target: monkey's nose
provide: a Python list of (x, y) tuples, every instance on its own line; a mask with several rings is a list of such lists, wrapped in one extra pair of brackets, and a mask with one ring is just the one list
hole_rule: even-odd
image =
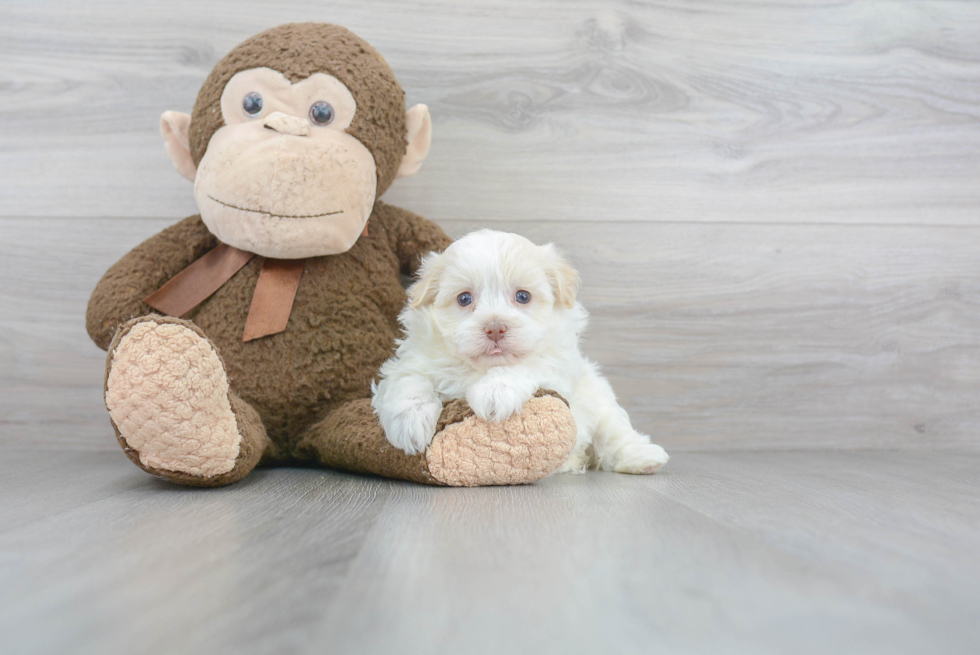
[(485, 332), (487, 337), (494, 342), (497, 343), (504, 338), (507, 328), (503, 322), (497, 321), (492, 321), (485, 326)]
[(269, 114), (265, 119), (263, 124), (265, 128), (270, 129), (282, 134), (297, 136), (308, 136), (309, 132), (309, 124), (306, 119), (293, 116), (277, 111)]

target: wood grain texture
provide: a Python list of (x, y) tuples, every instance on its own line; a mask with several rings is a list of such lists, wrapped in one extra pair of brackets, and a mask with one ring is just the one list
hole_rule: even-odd
[(167, 108), (188, 109), (210, 66), (238, 41), (268, 26), (292, 20), (326, 20), (348, 25), (382, 49), (408, 90), (408, 101), (429, 103), (437, 126), (432, 157), (421, 175), (398, 183), (388, 199), (443, 223), (455, 235), (486, 223), (564, 245), (582, 271), (594, 325), (585, 347), (607, 371), (638, 425), (670, 448), (976, 445), (978, 367), (976, 245), (980, 198), (980, 4), (938, 2), (595, 2), (337, 3), (175, 2), (162, 6), (56, 0), (43, 4), (8, 1), (0, 11), (0, 213), (0, 273), (17, 283), (0, 287), (0, 425), (9, 444), (114, 448), (101, 399), (101, 354), (87, 342), (82, 324), (86, 298), (101, 273), (125, 251), (176, 218), (194, 212), (190, 186), (170, 169), (157, 135), (158, 114)]
[[(0, 551), (0, 633), (5, 653), (447, 653), (602, 652), (629, 653), (974, 653), (980, 640), (980, 480), (980, 267), (980, 3), (940, 1), (625, 0), (231, 1), (146, 3), (6, 0), (0, 7)], [(103, 271), (138, 242), (195, 210), (189, 185), (166, 162), (157, 128), (163, 110), (188, 110), (213, 63), (243, 38), (280, 23), (308, 19), (346, 24), (384, 52), (413, 102), (429, 104), (435, 127), (432, 153), (420, 175), (397, 183), (385, 199), (437, 220), (454, 236), (487, 224), (562, 245), (583, 275), (582, 299), (594, 317), (583, 348), (603, 366), (636, 424), (675, 456), (662, 474), (642, 478), (596, 473), (557, 477), (523, 488), (438, 489), (320, 470), (259, 470), (232, 488), (182, 489), (146, 476), (119, 452), (102, 402), (103, 355), (84, 334), (84, 305)]]
[[(603, 366), (635, 424), (669, 449), (756, 448), (976, 447), (980, 412), (980, 270), (976, 266), (980, 229), (961, 227), (585, 223), (521, 222), (494, 222), (539, 242), (555, 241), (565, 249), (584, 277), (581, 299), (594, 316), (583, 349)], [(0, 219), (0, 279), (15, 281), (0, 288), (0, 426), (7, 444), (117, 449), (102, 401), (104, 354), (89, 341), (83, 325), (87, 298), (100, 276), (118, 257), (171, 221), (106, 219), (7, 219)], [(481, 225), (466, 221), (443, 221), (448, 233), (459, 236)]]
[(0, 215), (82, 217), (183, 216), (194, 212), (190, 188), (165, 159), (158, 132), (159, 114), (168, 109), (188, 111), (211, 65), (239, 41), (261, 30), (288, 21), (320, 20), (344, 24), (364, 36), (384, 53), (406, 88), (409, 102), (430, 104), (435, 125), (433, 151), (420, 177), (399, 182), (388, 198), (438, 220), (819, 222), (977, 225), (980, 187), (980, 4), (965, 2), (881, 0), (868, 2), (694, 1), (471, 0), (410, 3), (392, 0), (354, 1), (175, 0), (158, 5), (115, 0), (30, 2), (18, 0), (0, 6)]
[(692, 453), (674, 458), (661, 475), (642, 477), (595, 473), (554, 477), (525, 488), (442, 489), (315, 470), (283, 469), (259, 471), (232, 487), (207, 490), (181, 488), (153, 479), (117, 453), (9, 453), (0, 462), (0, 593), (0, 628), (6, 650), (24, 655), (56, 653), (406, 653), (820, 653), (972, 653), (980, 636), (980, 572), (975, 555), (980, 545), (978, 454), (963, 452), (815, 452)]

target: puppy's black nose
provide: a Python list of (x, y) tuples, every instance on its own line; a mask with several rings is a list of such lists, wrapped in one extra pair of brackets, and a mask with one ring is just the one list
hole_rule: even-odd
[(504, 323), (497, 321), (492, 321), (485, 326), (485, 330), (487, 337), (496, 343), (503, 339), (507, 329)]

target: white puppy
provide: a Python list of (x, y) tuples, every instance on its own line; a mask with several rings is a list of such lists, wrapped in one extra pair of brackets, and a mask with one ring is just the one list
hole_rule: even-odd
[(373, 386), (372, 404), (391, 444), (411, 454), (423, 451), (433, 438), (444, 400), (465, 398), (478, 417), (495, 422), (516, 414), (538, 389), (552, 389), (568, 400), (577, 428), (577, 443), (561, 471), (583, 471), (590, 464), (605, 470), (627, 473), (653, 473), (669, 460), (666, 451), (632, 428), (627, 412), (618, 405), (612, 389), (595, 364), (581, 355), (578, 342), (587, 322), (587, 311), (575, 300), (580, 277), (551, 244), (538, 246), (519, 235), (481, 229), (456, 241), (442, 254), (431, 254), (423, 261), (417, 282), (408, 289), (409, 303), (399, 318), (406, 332), (394, 357), (381, 366), (381, 382)]

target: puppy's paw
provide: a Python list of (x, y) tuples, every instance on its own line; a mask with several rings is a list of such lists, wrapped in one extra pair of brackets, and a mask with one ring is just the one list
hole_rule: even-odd
[(559, 473), (568, 473), (583, 474), (587, 471), (591, 458), (586, 447), (576, 447), (557, 471)]
[(406, 407), (399, 412), (382, 418), (382, 424), (388, 441), (397, 448), (411, 455), (425, 451), (435, 434), (437, 423), (442, 411), (442, 403), (435, 399), (430, 399)]
[(621, 473), (638, 474), (653, 474), (669, 461), (669, 456), (661, 446), (650, 443), (634, 443), (623, 446), (616, 454), (610, 470)]
[(503, 421), (515, 414), (519, 413), (524, 403), (532, 397), (534, 390), (524, 389), (502, 376), (487, 376), (472, 386), (466, 395), (466, 400), (479, 419), (498, 422)]

